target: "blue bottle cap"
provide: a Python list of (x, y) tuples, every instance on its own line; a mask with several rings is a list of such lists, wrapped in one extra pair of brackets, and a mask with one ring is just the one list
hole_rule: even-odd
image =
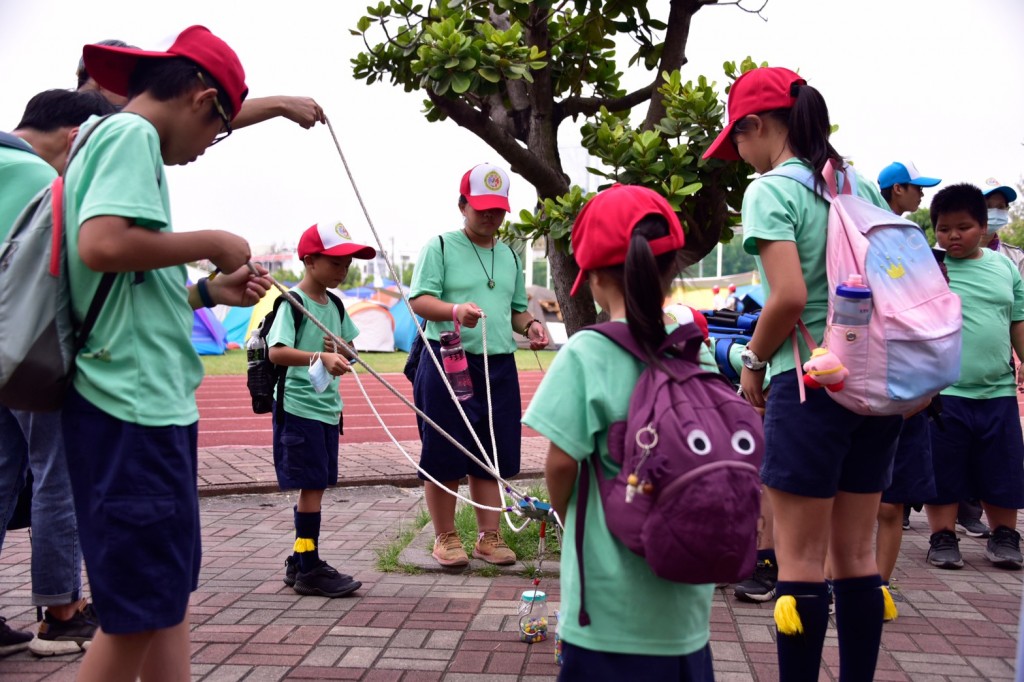
[(836, 294), (845, 298), (858, 299), (866, 299), (871, 298), (871, 291), (869, 288), (861, 286), (846, 286), (845, 284), (841, 284), (836, 287)]

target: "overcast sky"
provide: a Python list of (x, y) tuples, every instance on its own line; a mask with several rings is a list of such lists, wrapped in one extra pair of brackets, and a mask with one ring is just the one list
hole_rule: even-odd
[[(833, 144), (872, 179), (892, 159), (914, 160), (921, 172), (950, 182), (979, 181), (991, 175), (1011, 185), (1024, 173), (1024, 97), (1021, 74), (1024, 58), (1024, 2), (1017, 0), (867, 0), (771, 0), (760, 18), (730, 6), (704, 8), (693, 20), (684, 79), (703, 73), (723, 83), (722, 61), (750, 56), (799, 71), (824, 94), (839, 130)], [(509, 166), (474, 135), (449, 122), (427, 123), (421, 113), (423, 96), (379, 83), (371, 86), (352, 78), (350, 60), (363, 45), (351, 34), (366, 1), (314, 0), (305, 3), (179, 0), (151, 5), (133, 0), (0, 0), (0, 69), (5, 94), (0, 101), (0, 131), (14, 128), (29, 97), (46, 88), (73, 87), (82, 44), (115, 37), (146, 48), (166, 47), (171, 37), (187, 25), (202, 23), (226, 40), (241, 55), (252, 97), (276, 94), (315, 96), (331, 119), (372, 219), (388, 249), (415, 255), (428, 236), (458, 227), (457, 194), (461, 173), (482, 160)], [(305, 131), (287, 120), (276, 120), (240, 131), (190, 166), (168, 169), (175, 229), (223, 228), (247, 237), (254, 246), (278, 242), (295, 243), (302, 230), (321, 219), (340, 218), (360, 240), (371, 236), (326, 127)], [(513, 178), (511, 196), (514, 213), (533, 204), (536, 195), (524, 181)], [(585, 157), (577, 152), (578, 136), (567, 121), (560, 132), (565, 156), (581, 166)], [(667, 18), (667, 1), (649, 2), (653, 14)], [(646, 72), (636, 72), (627, 79), (631, 88), (647, 81)]]

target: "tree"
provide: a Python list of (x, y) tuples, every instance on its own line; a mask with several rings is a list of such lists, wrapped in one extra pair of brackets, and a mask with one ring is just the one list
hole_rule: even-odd
[[(524, 211), (508, 231), (513, 238), (545, 239), (554, 288), (570, 333), (595, 319), (594, 306), (589, 290), (572, 300), (568, 294), (579, 270), (571, 255), (569, 236), (573, 220), (588, 197), (564, 173), (557, 145), (559, 125), (584, 116), (581, 144), (611, 170), (589, 169), (610, 181), (646, 185), (662, 193), (677, 210), (688, 234), (681, 267), (697, 262), (721, 239), (728, 240), (738, 217), (728, 207), (738, 207), (750, 171), (746, 165), (699, 158), (721, 126), (724, 109), (714, 84), (703, 77), (683, 84), (679, 69), (687, 63), (685, 50), (693, 14), (719, 0), (669, 0), (667, 19), (653, 17), (644, 0), (429, 0), (425, 8), (413, 0), (392, 0), (368, 7), (353, 33), (362, 36), (367, 48), (352, 60), (354, 76), (371, 84), (380, 80), (425, 93), (425, 116), (432, 121), (451, 120), (483, 139), (538, 191), (538, 207), (534, 213)], [(645, 86), (628, 93), (621, 88), (621, 68), (643, 69), (653, 73)], [(624, 68), (617, 62), (615, 37), (629, 37), (637, 47)], [(646, 104), (646, 115), (638, 127), (629, 123), (630, 110)], [(726, 62), (725, 76), (737, 77), (737, 66)], [(740, 72), (756, 66), (748, 58), (739, 68)]]
[(930, 210), (927, 208), (919, 208), (919, 209), (905, 217), (920, 226), (925, 233), (930, 245), (934, 246), (936, 242), (933, 225), (931, 223)]
[[(999, 235), (1002, 240), (1009, 244), (1024, 248), (1024, 201), (1018, 201), (1010, 205), (1010, 221), (1008, 225), (1000, 231)], [(1024, 177), (1017, 182), (1016, 187), (1018, 197), (1024, 197)]]

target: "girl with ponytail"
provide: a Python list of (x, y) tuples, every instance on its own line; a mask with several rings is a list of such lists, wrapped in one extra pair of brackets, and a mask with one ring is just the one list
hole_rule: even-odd
[[(826, 161), (841, 169), (844, 161), (829, 141), (831, 129), (827, 107), (822, 95), (797, 74), (785, 68), (759, 68), (742, 75), (732, 86), (728, 102), (729, 122), (703, 157), (745, 161), (761, 174), (745, 191), (742, 207), (743, 249), (755, 256), (768, 294), (756, 330), (745, 352), (740, 391), (755, 408), (765, 408), (766, 449), (761, 476), (774, 513), (775, 550), (778, 561), (777, 603), (775, 613), (780, 679), (798, 682), (817, 680), (828, 617), (829, 599), (824, 570), (827, 552), (831, 557), (840, 658), (840, 679), (847, 682), (872, 679), (878, 655), (886, 597), (874, 558), (873, 530), (881, 493), (889, 485), (893, 457), (902, 422), (900, 417), (862, 417), (847, 410), (820, 391), (810, 391), (804, 404), (799, 399), (791, 332), (801, 318), (816, 339), (823, 339), (829, 295), (826, 268), (827, 202), (798, 181), (769, 172), (781, 166), (798, 166), (812, 171), (820, 190)], [(858, 178), (857, 194), (883, 208), (887, 206), (872, 182)], [(770, 362), (771, 390), (766, 401), (761, 385)], [(810, 357), (802, 342), (798, 348), (801, 364)]]
[[(561, 613), (558, 630), (563, 643), (563, 665), (559, 679), (629, 679), (713, 681), (709, 636), (710, 605), (714, 586), (674, 583), (655, 576), (642, 556), (635, 554), (608, 531), (600, 494), (587, 495), (587, 530), (582, 541), (586, 562), (586, 610), (590, 624), (581, 624), (582, 580), (575, 538), (580, 463), (597, 451), (604, 471), (618, 471), (608, 452), (608, 426), (626, 418), (632, 391), (645, 365), (601, 333), (581, 329), (559, 350), (522, 421), (551, 440), (546, 466), (546, 480), (552, 504), (564, 522), (565, 532), (561, 553)], [(656, 352), (670, 331), (661, 307), (676, 271), (676, 257), (684, 241), (682, 226), (666, 200), (651, 189), (617, 184), (592, 198), (577, 217), (572, 232), (573, 253), (581, 269), (571, 294), (588, 282), (597, 303), (615, 320), (627, 324), (633, 336), (647, 352), (650, 362), (659, 362)], [(588, 467), (588, 485), (597, 490), (596, 476)]]

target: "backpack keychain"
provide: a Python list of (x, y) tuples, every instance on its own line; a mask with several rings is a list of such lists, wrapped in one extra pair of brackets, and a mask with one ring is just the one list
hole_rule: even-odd
[[(637, 444), (643, 452), (632, 472), (627, 478), (627, 484), (625, 492), (625, 502), (631, 504), (638, 490), (645, 495), (653, 494), (653, 484), (649, 481), (641, 481), (639, 474), (642, 467), (649, 457), (652, 449), (658, 445), (658, 434), (651, 423), (637, 431), (635, 438)], [(650, 434), (649, 442), (645, 442), (645, 434)]]

